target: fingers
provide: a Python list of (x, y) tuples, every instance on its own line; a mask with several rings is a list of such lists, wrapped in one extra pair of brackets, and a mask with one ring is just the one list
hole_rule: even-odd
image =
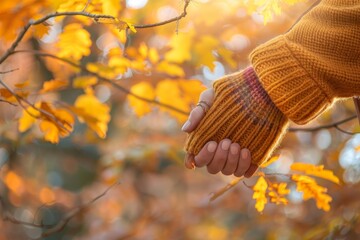
[(195, 157), (195, 161), (194, 162), (196, 167), (202, 167), (209, 164), (212, 160), (215, 154), (215, 152), (218, 146), (216, 142), (212, 141), (210, 142), (209, 142), (200, 150), (199, 154)]
[(208, 110), (208, 108), (212, 106), (214, 98), (214, 91), (212, 88), (206, 90), (201, 93), (199, 100), (199, 102), (202, 101), (204, 102), (202, 106), (197, 106), (191, 111), (188, 119), (185, 123), (182, 128), (182, 131), (190, 133), (191, 132), (196, 129), (196, 128), (202, 119), (205, 115), (205, 111), (203, 110)]
[(247, 148), (241, 150), (239, 163), (236, 170), (235, 170), (234, 174), (236, 177), (240, 177), (244, 175), (249, 168), (251, 164), (251, 159), (250, 152)]
[(241, 149), (239, 143), (233, 143), (228, 139), (224, 139), (218, 145), (215, 141), (211, 141), (206, 144), (196, 156), (192, 154), (186, 153), (185, 160), (185, 166), (189, 169), (193, 169), (196, 167), (202, 167), (207, 166), (207, 171), (211, 174), (216, 174), (221, 171), (225, 175), (229, 175), (234, 174), (234, 176), (239, 177), (244, 176), (248, 178), (254, 175), (258, 168), (256, 164), (252, 163), (251, 154), (249, 150), (245, 148)]
[(240, 145), (237, 143), (232, 143), (230, 146), (230, 151), (229, 151), (227, 160), (224, 167), (221, 172), (225, 175), (229, 175), (234, 174), (237, 168), (240, 156)]
[(231, 144), (231, 140), (227, 139), (223, 139), (219, 144), (218, 148), (217, 148), (214, 156), (211, 162), (207, 165), (207, 169), (210, 174), (215, 174), (221, 171), (224, 167), (227, 160), (228, 154)]
[(244, 176), (247, 178), (249, 178), (254, 175), (255, 172), (257, 171), (258, 167), (257, 165), (252, 163), (249, 168), (246, 172)]

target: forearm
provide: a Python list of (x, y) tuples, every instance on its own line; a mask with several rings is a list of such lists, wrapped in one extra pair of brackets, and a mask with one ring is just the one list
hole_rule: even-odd
[(322, 2), (303, 17), (293, 29), (284, 35), (278, 37), (256, 48), (251, 55), (251, 62), (263, 86), (279, 109), (293, 121), (299, 124), (304, 124), (316, 117), (331, 104), (337, 98), (360, 95), (360, 1), (327, 0)]

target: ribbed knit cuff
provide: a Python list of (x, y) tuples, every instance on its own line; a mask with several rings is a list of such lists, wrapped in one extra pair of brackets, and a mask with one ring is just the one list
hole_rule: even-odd
[(298, 124), (305, 124), (314, 118), (322, 111), (331, 104), (331, 100), (316, 82), (299, 63), (287, 44), (285, 36), (279, 36), (256, 48), (250, 55), (251, 61), (257, 75), (264, 88), (274, 103), (289, 119)]

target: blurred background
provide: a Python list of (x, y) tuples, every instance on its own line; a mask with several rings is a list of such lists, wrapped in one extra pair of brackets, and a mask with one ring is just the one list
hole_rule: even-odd
[[(45, 141), (43, 132), (36, 126), (24, 132), (18, 130), (19, 119), (23, 116), (22, 107), (0, 102), (0, 191), (1, 201), (0, 240), (17, 239), (187, 239), (195, 240), (252, 239), (357, 239), (360, 235), (359, 213), (360, 201), (360, 134), (346, 134), (332, 127), (310, 132), (289, 132), (276, 153), (280, 158), (264, 170), (265, 172), (287, 174), (293, 162), (304, 162), (318, 165), (322, 164), (340, 178), (340, 185), (320, 180), (320, 184), (328, 188), (328, 194), (333, 198), (330, 211), (325, 212), (317, 208), (314, 200), (304, 201), (294, 184), (290, 184), (289, 205), (267, 204), (263, 213), (256, 212), (252, 187), (258, 177), (244, 180), (215, 200), (210, 202), (211, 193), (216, 192), (235, 178), (219, 175), (210, 175), (204, 169), (188, 170), (183, 166), (183, 146), (186, 136), (180, 129), (186, 115), (155, 104), (144, 103), (107, 84), (100, 83), (90, 86), (97, 99), (111, 109), (106, 138), (101, 138), (83, 123), (77, 121), (71, 134), (55, 144)], [(206, 0), (192, 0), (187, 9), (187, 16), (179, 21), (156, 27), (137, 29), (136, 33), (129, 30), (120, 31), (112, 24), (98, 23), (83, 17), (64, 17), (48, 20), (46, 32), (39, 35), (35, 32), (28, 33), (17, 49), (49, 52), (55, 55), (62, 54), (58, 39), (66, 25), (78, 23), (90, 34), (90, 52), (75, 60), (83, 67), (93, 62), (111, 65), (111, 59), (117, 52), (130, 63), (120, 70), (96, 68), (102, 74), (109, 70), (108, 76), (121, 85), (146, 98), (153, 98), (187, 112), (196, 104), (199, 93), (219, 77), (239, 70), (249, 65), (248, 55), (256, 46), (288, 30), (294, 23), (315, 1), (285, 1), (278, 5), (272, 1)], [(180, 15), (184, 9), (184, 2), (179, 0), (57, 1), (34, 0), (18, 1), (5, 0), (0, 11), (0, 56), (6, 51), (21, 29), (31, 19), (36, 19), (56, 11), (86, 11), (113, 15), (134, 25), (160, 22)], [(14, 72), (0, 75), (1, 79), (11, 87), (26, 81), (31, 82), (24, 88), (30, 93), (27, 99), (32, 102), (42, 101), (72, 104), (85, 90), (72, 86), (41, 93), (43, 83), (55, 79), (71, 81), (83, 73), (60, 61), (20, 52), (12, 56), (0, 65), (0, 71), (17, 68)], [(352, 100), (340, 102), (305, 128), (328, 124), (355, 115)], [(341, 125), (342, 129), (352, 132), (360, 131), (356, 118)], [(43, 237), (49, 226), (61, 224), (64, 219), (69, 219), (60, 230)], [(86, 204), (108, 189), (107, 193), (90, 206)], [(84, 209), (68, 218), (75, 208), (86, 205)], [(277, 176), (274, 181), (289, 181), (283, 176)], [(75, 35), (71, 41), (78, 42)]]

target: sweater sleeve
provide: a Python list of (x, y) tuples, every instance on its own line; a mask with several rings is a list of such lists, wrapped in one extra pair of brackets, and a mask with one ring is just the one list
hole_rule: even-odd
[(333, 103), (336, 99), (360, 95), (360, 0), (324, 0), (307, 13), (288, 33), (277, 37), (256, 48), (250, 55), (251, 62), (263, 86), (276, 106), (291, 120), (298, 124), (305, 124), (316, 117)]

